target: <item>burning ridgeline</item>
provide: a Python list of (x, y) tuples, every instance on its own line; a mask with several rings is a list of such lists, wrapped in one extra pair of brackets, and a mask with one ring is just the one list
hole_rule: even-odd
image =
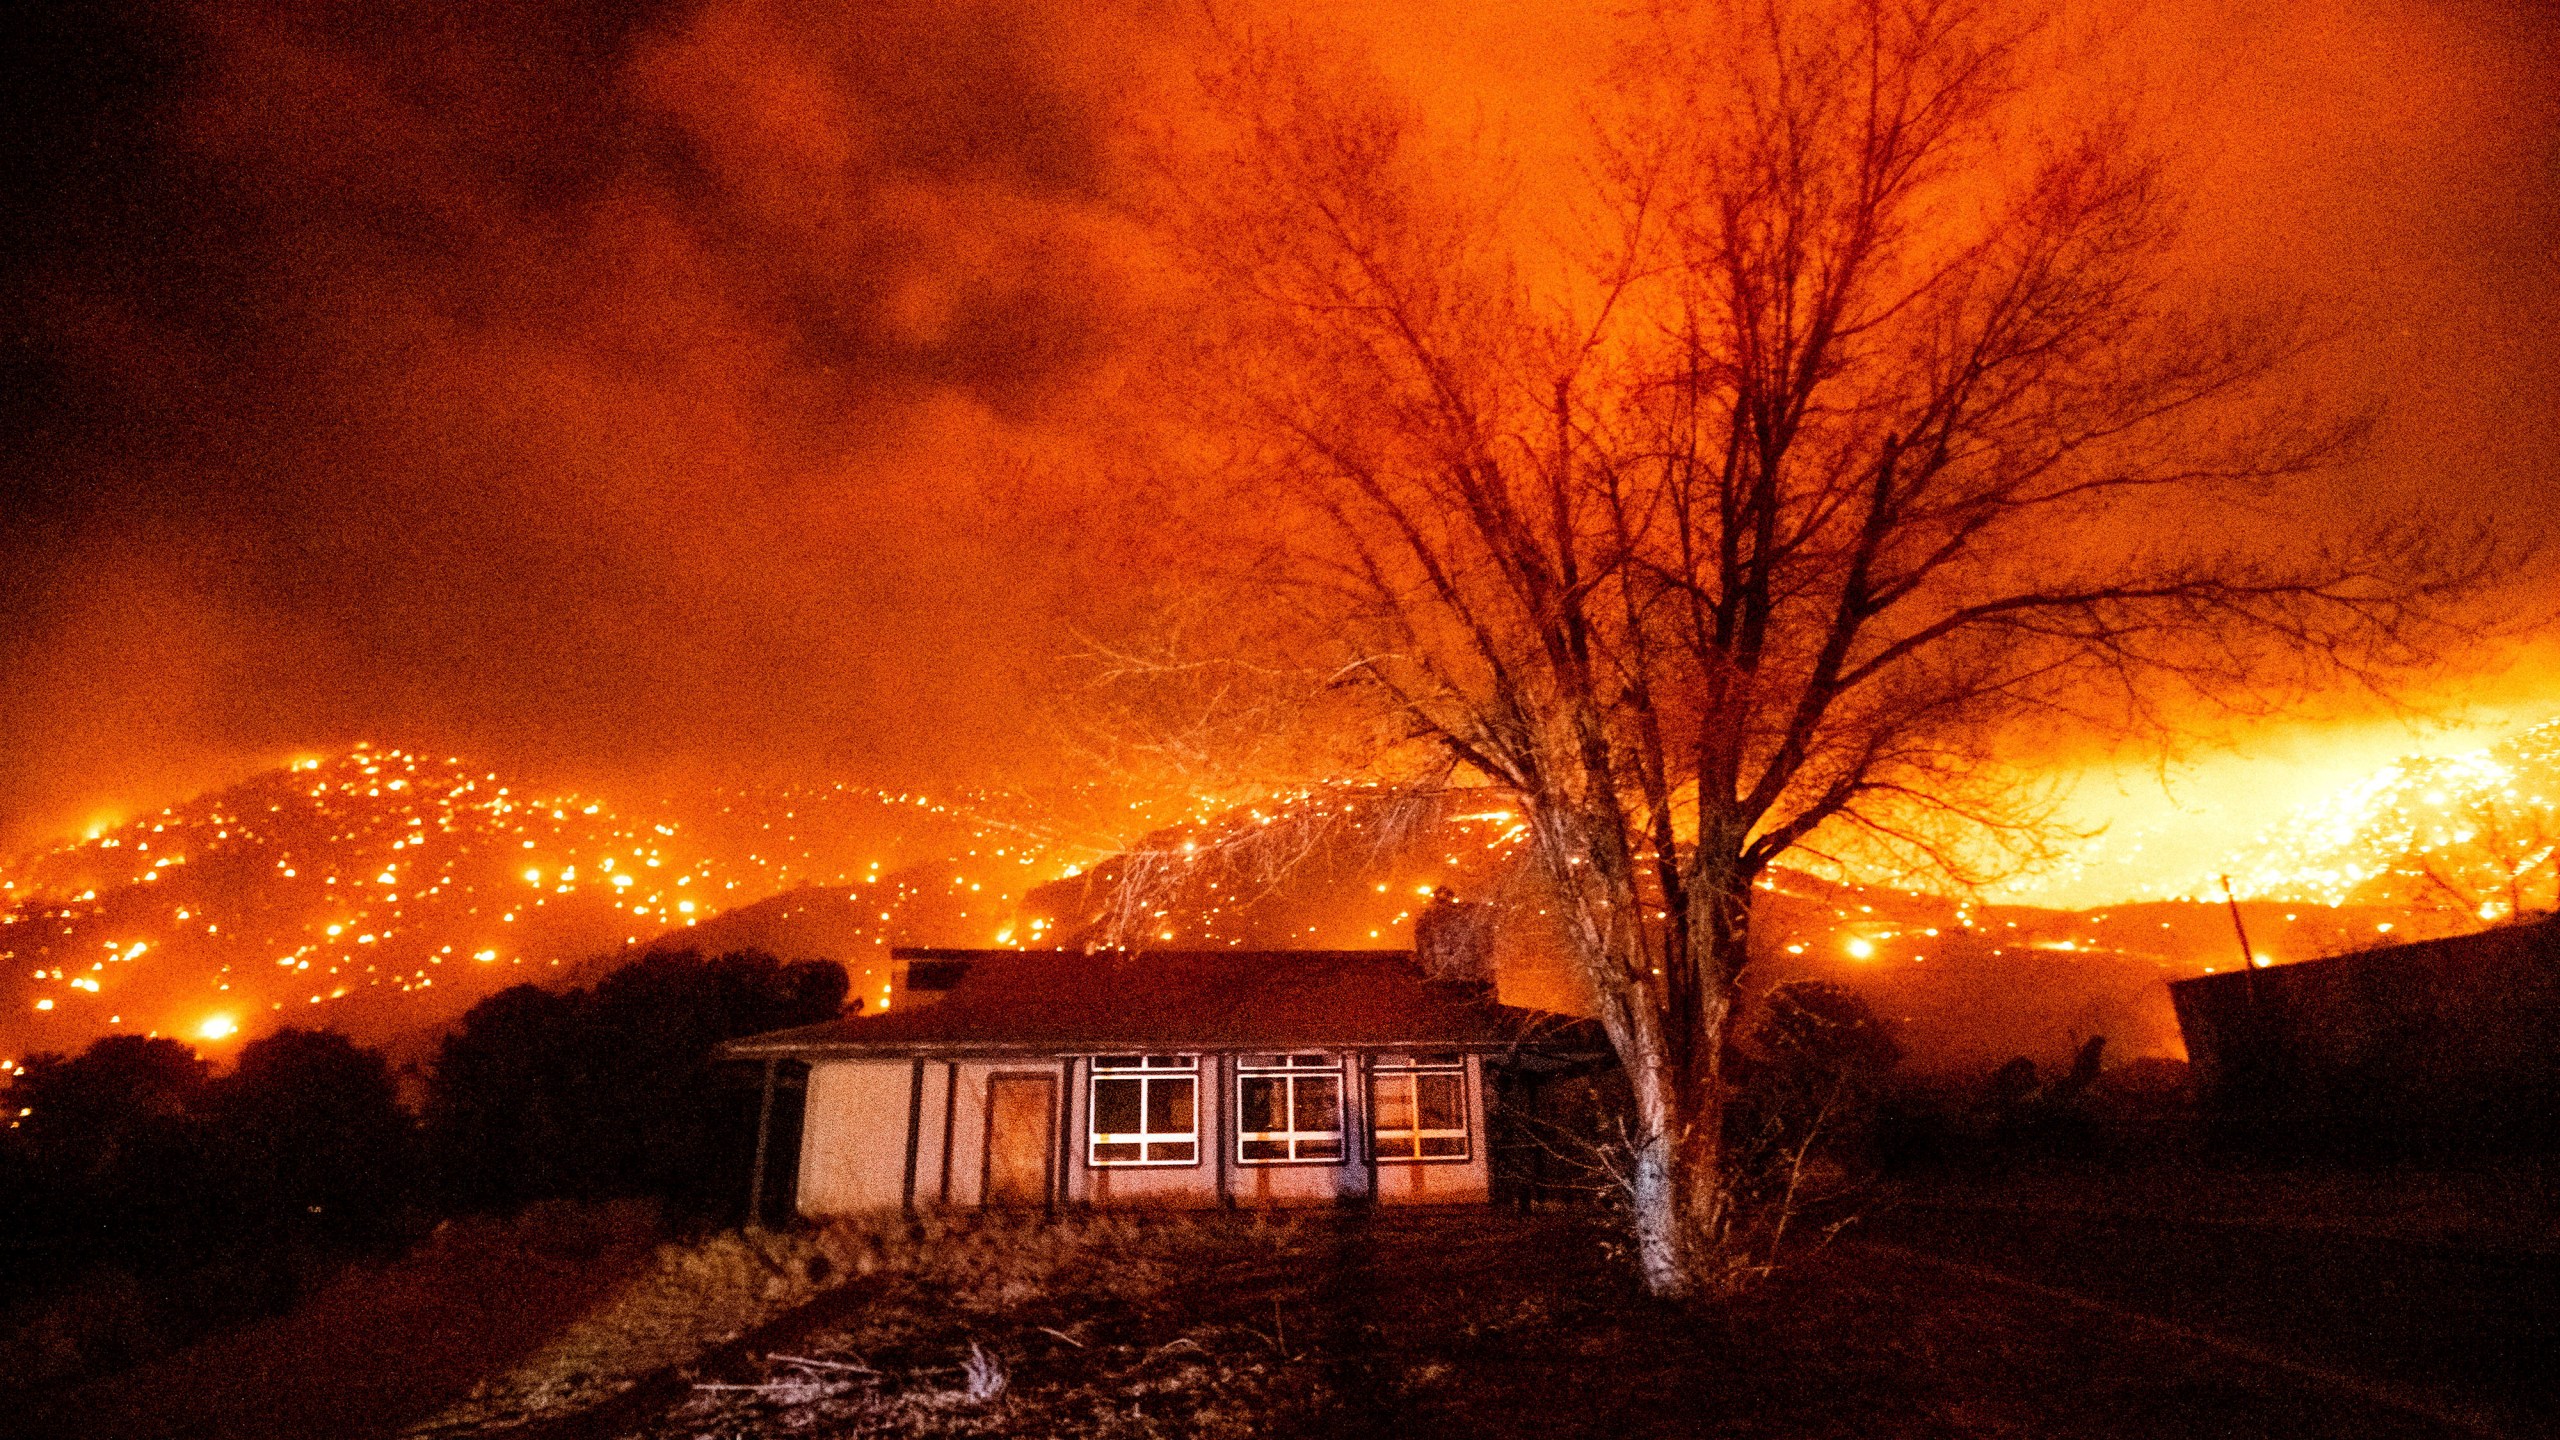
[(2373, 1148), (2548, 1149), (2560, 1143), (2560, 916), (2471, 934), (2286, 965), (2201, 976), (2170, 985), (2200, 1098), (2218, 1124), (2269, 1139)]

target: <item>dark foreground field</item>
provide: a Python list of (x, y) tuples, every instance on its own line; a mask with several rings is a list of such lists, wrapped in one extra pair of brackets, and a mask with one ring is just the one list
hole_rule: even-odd
[[(1588, 1216), (1467, 1213), (925, 1223), (668, 1245), (648, 1259), (608, 1236), (589, 1251), (606, 1284), (559, 1258), (500, 1275), (478, 1258), (463, 1300), (413, 1282), (346, 1297), (320, 1323), (289, 1317), (87, 1392), (36, 1420), (52, 1433), (109, 1436), (757, 1437), (790, 1435), (1783, 1437), (2416, 1436), (2542, 1433), (2553, 1417), (2532, 1374), (2553, 1340), (2549, 1257), (2464, 1267), (2420, 1247), (2192, 1243), (2192, 1231), (1941, 1209), (1900, 1211), (1793, 1265), (1742, 1301), (1678, 1308), (1639, 1297), (1605, 1230)], [(2275, 1293), (2331, 1272), (2350, 1297)]]

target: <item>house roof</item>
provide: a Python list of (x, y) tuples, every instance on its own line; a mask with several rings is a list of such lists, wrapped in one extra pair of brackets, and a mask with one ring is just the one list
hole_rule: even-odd
[(1041, 951), (899, 950), (914, 985), (947, 986), (939, 1000), (731, 1041), (720, 1053), (738, 1059), (1033, 1053), (1090, 1053), (1214, 1049), (1399, 1048), (1498, 1052), (1550, 1031), (1590, 1028), (1586, 1021), (1494, 1003), (1480, 988), (1428, 981), (1409, 953), (1398, 951)]

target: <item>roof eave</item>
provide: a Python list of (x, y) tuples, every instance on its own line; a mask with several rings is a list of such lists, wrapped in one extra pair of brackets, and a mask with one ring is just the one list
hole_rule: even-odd
[(1168, 1040), (1109, 1037), (1068, 1043), (995, 1040), (738, 1040), (717, 1047), (718, 1059), (852, 1059), (1064, 1057), (1101, 1054), (1172, 1053), (1260, 1053), (1301, 1051), (1391, 1052), (1420, 1050), (1482, 1054), (1501, 1053), (1518, 1047), (1519, 1040), (1424, 1038), (1351, 1040), (1319, 1037)]

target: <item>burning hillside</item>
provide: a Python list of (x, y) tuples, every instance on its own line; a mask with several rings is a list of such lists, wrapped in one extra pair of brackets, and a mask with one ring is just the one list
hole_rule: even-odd
[[(1748, 993), (1795, 978), (1827, 979), (1859, 991), (1896, 1027), (1920, 1068), (1950, 1070), (1989, 1067), (2015, 1055), (2064, 1058), (2084, 1039), (2105, 1034), (2117, 1055), (2177, 1057), (2183, 1053), (2165, 982), (2241, 964), (2230, 911), (2219, 899), (2158, 901), (2079, 911), (1984, 903), (1778, 870), (1762, 881), (1754, 920), (1759, 956), (1744, 984)], [(1438, 888), (1500, 905), (1500, 990), (1508, 1002), (1588, 1014), (1590, 1003), (1544, 923), (1548, 912), (1520, 864), (1525, 833), (1514, 811), (1464, 803), (1433, 825), (1363, 811), (1357, 796), (1332, 795), (1165, 830), (1088, 870), (1027, 894), (1016, 931), (1025, 943), (1077, 945), (1118, 937), (1182, 948), (1349, 948), (1410, 945), (1413, 923)], [(2268, 964), (2362, 948), (2395, 931), (2400, 910), (2251, 901), (2241, 905), (2255, 955)], [(1277, 843), (1253, 843), (1261, 831), (1280, 831)]]
[[(1321, 792), (1164, 825), (1099, 862), (970, 803), (842, 785), (715, 794), (639, 808), (513, 782), (454, 757), (364, 746), (281, 770), (0, 867), (0, 1057), (78, 1048), (101, 1033), (171, 1033), (212, 1047), (295, 1019), (414, 1049), (479, 997), (526, 978), (561, 984), (640, 949), (755, 950), (845, 963), (857, 996), (879, 1003), (891, 944), (1076, 945), (1114, 941), (1195, 948), (1402, 948), (1434, 890), (1504, 903), (1503, 990), (1512, 1001), (1569, 1010), (1586, 1006), (1524, 878), (1520, 817), (1492, 800), (1453, 805), (1424, 822), (1366, 813), (1357, 792)], [(2129, 1053), (2177, 1052), (2163, 981), (2241, 963), (2230, 915), (2216, 893), (2078, 912), (1972, 902), (1778, 871), (1762, 884), (1754, 986), (1803, 975), (1857, 986), (1909, 1032), (1916, 1055), (1953, 1065), (2056, 1050), (2103, 1032)], [(2231, 865), (2253, 950), (2264, 964), (2311, 958), (2393, 939), (2466, 928), (2550, 903), (2554, 796), (2560, 796), (2560, 721), (2470, 757), (2403, 761), (2260, 841)]]
[(2227, 867), (2240, 894), (2259, 898), (2335, 905), (2352, 903), (2413, 910), (2429, 931), (2465, 928), (2467, 922), (2493, 922), (2535, 909), (2560, 907), (2560, 718), (2554, 718), (2488, 748), (2450, 757), (2412, 757), (2384, 767), (2354, 786), (2289, 816), (2235, 856)]
[[(929, 797), (844, 787), (717, 794), (689, 807), (619, 808), (595, 796), (529, 788), (453, 758), (362, 745), (114, 826), (0, 869), (0, 1057), (80, 1047), (102, 1033), (162, 1033), (212, 1045), (292, 1019), (379, 1041), (431, 1034), (479, 997), (513, 982), (562, 976), (584, 959), (617, 954), (744, 904), (811, 882), (849, 882), (866, 890), (866, 939), (987, 944), (1023, 884), (1003, 878), (1029, 861), (1018, 846)], [(863, 954), (838, 954), (862, 985)], [(943, 904), (954, 893), (984, 902)]]

